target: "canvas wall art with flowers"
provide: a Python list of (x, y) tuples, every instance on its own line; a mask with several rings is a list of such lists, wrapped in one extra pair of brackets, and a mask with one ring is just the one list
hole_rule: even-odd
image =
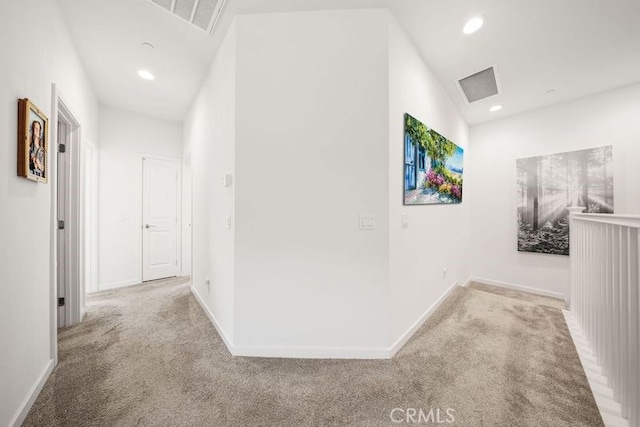
[(404, 122), (404, 205), (450, 204), (460, 203), (462, 199), (463, 179), (463, 149), (439, 133), (425, 125), (417, 119), (405, 113)]

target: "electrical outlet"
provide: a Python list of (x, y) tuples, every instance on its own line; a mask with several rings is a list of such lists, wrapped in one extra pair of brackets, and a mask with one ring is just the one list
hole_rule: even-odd
[(210, 292), (210, 281), (211, 280), (207, 279), (206, 278), (205, 283), (207, 291), (208, 292)]
[(230, 215), (229, 214), (226, 218), (225, 223), (225, 228), (230, 229), (231, 229), (232, 225), (232, 220)]
[(445, 277), (448, 271), (447, 267), (445, 266), (443, 269), (443, 277)]

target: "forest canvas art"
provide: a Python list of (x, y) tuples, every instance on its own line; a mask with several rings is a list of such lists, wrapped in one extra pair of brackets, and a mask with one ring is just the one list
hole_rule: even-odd
[(584, 206), (589, 213), (613, 213), (613, 193), (612, 146), (521, 159), (517, 159), (517, 200), (518, 240), (517, 245), (519, 251), (564, 255), (569, 255), (569, 221), (567, 207), (574, 206)]
[(463, 149), (434, 130), (429, 128), (409, 114), (405, 114), (404, 122), (404, 205), (444, 204), (460, 203), (462, 199), (463, 175)]

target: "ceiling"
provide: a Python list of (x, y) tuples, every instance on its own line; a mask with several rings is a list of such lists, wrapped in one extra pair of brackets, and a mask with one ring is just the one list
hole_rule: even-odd
[[(333, 9), (388, 8), (404, 28), (467, 122), (472, 125), (626, 85), (640, 82), (640, 0), (538, 0), (534, 1), (468, 0), (228, 0), (213, 37), (144, 0), (58, 0), (78, 50), (101, 104), (114, 106), (169, 120), (182, 121), (198, 91), (220, 43), (234, 16), (241, 14)], [(456, 83), (458, 79), (488, 67), (496, 66), (501, 94), (470, 104), (466, 103)], [(472, 36), (462, 34), (463, 23), (476, 14), (485, 18), (485, 26)], [(157, 78), (153, 81), (144, 81), (135, 74), (142, 68), (150, 69)], [(502, 110), (490, 114), (489, 107), (496, 104), (504, 105)], [(143, 42), (153, 43), (155, 50), (143, 48)]]

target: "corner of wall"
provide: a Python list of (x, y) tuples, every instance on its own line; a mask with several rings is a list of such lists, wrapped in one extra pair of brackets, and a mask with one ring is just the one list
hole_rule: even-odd
[(469, 138), (467, 125), (439, 81), (426, 64), (420, 53), (394, 17), (389, 16), (389, 178), (390, 186), (389, 209), (390, 251), (389, 309), (392, 317), (392, 327), (390, 337), (392, 352), (397, 351), (455, 287), (455, 283), (464, 283), (469, 275), (470, 198), (463, 196), (462, 204), (450, 205), (403, 205), (404, 147), (404, 133), (403, 118), (405, 113), (409, 113), (465, 149), (465, 170), (468, 163)]
[(29, 412), (36, 400), (38, 396), (52, 372), (54, 368), (54, 360), (50, 359), (46, 364), (43, 370), (31, 387), (22, 403), (13, 417), (9, 422), (8, 427), (20, 427), (26, 418)]

